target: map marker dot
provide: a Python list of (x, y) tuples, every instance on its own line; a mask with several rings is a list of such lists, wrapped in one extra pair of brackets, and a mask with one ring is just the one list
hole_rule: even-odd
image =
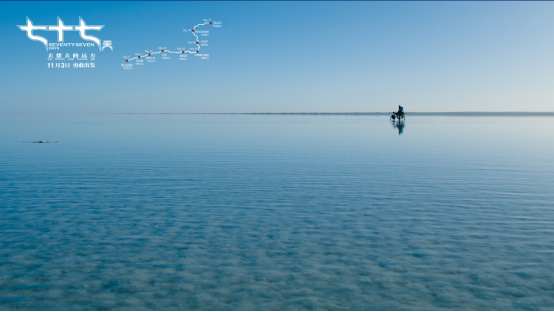
[(125, 61), (128, 62), (128, 60)]
[(162, 50), (162, 54), (164, 51), (165, 50)]
[(138, 56), (139, 60), (141, 56)]
[(212, 24), (212, 22), (209, 22), (209, 24)]
[(196, 43), (199, 44), (198, 40)]
[(185, 53), (183, 50), (182, 53)]
[(193, 32), (196, 30), (192, 29), (192, 33)]
[(197, 53), (199, 53), (198, 49), (196, 52)]
[(148, 55), (149, 56), (151, 56), (150, 52)]

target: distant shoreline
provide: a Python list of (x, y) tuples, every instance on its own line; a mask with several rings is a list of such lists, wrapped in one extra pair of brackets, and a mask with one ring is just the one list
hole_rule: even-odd
[[(330, 116), (334, 115), (341, 116), (381, 116), (390, 115), (392, 112), (253, 112), (231, 113), (132, 113), (128, 112), (126, 113), (0, 113), (0, 115), (67, 115), (133, 115), (319, 115)], [(405, 114), (409, 116), (554, 116), (554, 112), (406, 112)]]
[[(547, 115), (550, 116), (554, 116), (554, 112), (406, 112), (405, 115), (432, 116), (543, 116)], [(231, 114), (244, 115), (390, 115), (392, 112), (343, 112), (345, 113), (337, 112), (319, 112), (289, 113), (284, 112), (280, 113), (210, 113), (213, 114), (226, 114), (233, 115)]]

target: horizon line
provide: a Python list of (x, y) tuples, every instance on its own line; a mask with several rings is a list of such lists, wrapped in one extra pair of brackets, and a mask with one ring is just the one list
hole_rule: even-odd
[[(149, 115), (172, 115), (170, 114), (179, 115), (387, 115), (392, 113), (390, 112), (234, 112), (222, 112), (210, 113), (206, 112), (194, 113), (170, 112), (130, 112), (108, 113), (39, 113), (0, 113), (1, 114), (31, 114), (35, 115), (58, 114), (76, 114), (80, 115), (84, 114), (88, 115), (93, 114), (102, 114), (121, 115), (126, 114)], [(481, 115), (486, 116), (515, 116), (519, 115), (536, 116), (544, 115), (549, 116), (554, 116), (554, 111), (550, 112), (518, 111), (500, 111), (496, 112), (492, 111), (467, 111), (465, 112), (405, 112), (406, 115), (446, 115), (461, 116), (468, 115), (477, 116)]]

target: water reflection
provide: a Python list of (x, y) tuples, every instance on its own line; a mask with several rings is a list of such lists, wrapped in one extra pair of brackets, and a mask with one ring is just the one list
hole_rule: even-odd
[(399, 129), (398, 130), (399, 135), (401, 135), (405, 126), (405, 121), (403, 120), (398, 120), (396, 121), (392, 121), (393, 128)]

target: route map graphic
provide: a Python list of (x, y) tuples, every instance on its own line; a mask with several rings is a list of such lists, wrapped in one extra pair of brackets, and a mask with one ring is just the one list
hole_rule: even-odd
[(196, 25), (191, 29), (184, 29), (183, 32), (191, 33), (194, 37), (196, 41), (189, 41), (189, 44), (195, 44), (195, 48), (178, 48), (170, 50), (165, 47), (160, 47), (156, 50), (147, 50), (142, 53), (135, 53), (135, 57), (124, 56), (125, 62), (121, 65), (124, 70), (129, 70), (134, 68), (134, 66), (141, 66), (147, 63), (156, 63), (156, 55), (161, 54), (161, 59), (170, 59), (170, 54), (179, 54), (179, 60), (187, 60), (187, 55), (192, 54), (198, 57), (202, 60), (209, 60), (209, 53), (200, 54), (201, 47), (208, 47), (208, 42), (209, 30), (205, 28), (210, 26), (217, 28), (222, 27), (222, 22), (218, 21), (206, 20), (205, 18), (204, 22)]

